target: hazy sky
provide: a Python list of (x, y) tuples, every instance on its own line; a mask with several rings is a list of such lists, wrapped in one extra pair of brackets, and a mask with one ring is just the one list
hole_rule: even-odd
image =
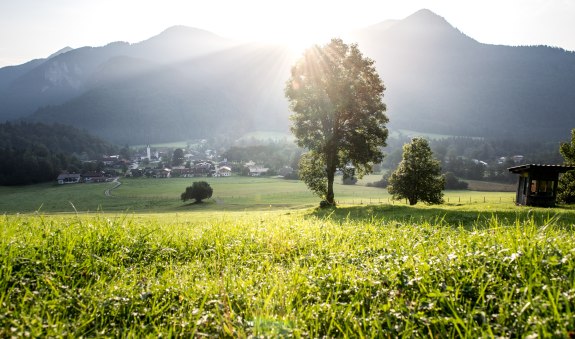
[(306, 47), (313, 43), (325, 43), (330, 37), (341, 36), (344, 32), (390, 19), (402, 19), (422, 8), (428, 8), (444, 18), (467, 35), (483, 43), (514, 45), (530, 45), (543, 44), (575, 50), (575, 0), (483, 0), (479, 1), (451, 0), (356, 0), (350, 1), (328, 0), (86, 0), (0, 0), (0, 66), (19, 64), (35, 58), (43, 58), (64, 47), (100, 46), (115, 41), (139, 42), (157, 34), (170, 26), (183, 25), (205, 29), (225, 37), (247, 40), (263, 40), (271, 42), (286, 42), (296, 46)]

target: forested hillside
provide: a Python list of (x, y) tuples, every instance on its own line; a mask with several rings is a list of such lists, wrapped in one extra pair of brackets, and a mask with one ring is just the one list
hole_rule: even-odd
[(570, 130), (575, 124), (575, 96), (571, 93), (575, 85), (575, 53), (546, 46), (505, 46), (482, 44), (467, 36), (452, 26), (443, 18), (427, 10), (422, 10), (401, 21), (372, 26), (355, 33), (354, 37), (366, 54), (376, 60), (376, 65), (387, 86), (386, 98), (391, 126), (425, 132), (452, 135), (490, 137), (521, 140), (561, 140), (569, 137)]
[[(283, 97), (283, 80), (287, 78), (289, 63), (284, 63), (285, 49), (268, 46), (241, 46), (205, 57), (194, 58), (171, 65), (155, 65), (145, 60), (128, 57), (115, 58), (103, 65), (96, 81), (98, 85), (81, 95), (63, 104), (43, 107), (26, 120), (49, 123), (56, 121), (63, 122), (88, 130), (94, 134), (118, 144), (142, 144), (217, 137), (235, 139), (250, 131), (259, 130), (287, 130), (288, 120), (287, 103)], [(282, 70), (281, 77), (276, 78), (278, 70)]]
[(108, 143), (70, 126), (56, 124), (48, 125), (37, 123), (6, 123), (0, 125), (0, 185), (21, 185), (55, 180), (61, 170), (76, 168), (78, 171), (82, 166), (80, 159), (99, 159), (103, 155), (117, 152), (116, 148)]

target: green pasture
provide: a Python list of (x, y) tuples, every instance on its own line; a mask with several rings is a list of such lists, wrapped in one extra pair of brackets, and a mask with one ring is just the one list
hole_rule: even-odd
[[(0, 337), (358, 337), (362, 338), (413, 337), (548, 337), (569, 338), (575, 330), (575, 260), (574, 211), (569, 209), (535, 210), (515, 208), (496, 213), (477, 215), (478, 211), (460, 206), (439, 206), (372, 205), (342, 207), (332, 210), (211, 211), (146, 213), (97, 213), (5, 215), (0, 218)], [(472, 223), (465, 229), (449, 216), (468, 216)]]
[[(111, 196), (107, 196), (103, 193), (117, 184), (113, 183), (101, 183), (68, 185), (44, 184), (20, 187), (0, 187), (0, 213), (61, 212), (171, 212), (209, 210), (227, 211), (299, 209), (317, 206), (320, 199), (311, 193), (301, 181), (287, 180), (276, 178), (237, 177), (203, 178), (139, 179), (121, 178), (121, 186), (111, 191)], [(405, 201), (393, 201), (385, 188), (366, 187), (367, 183), (379, 180), (380, 175), (372, 175), (362, 179), (355, 185), (341, 185), (341, 178), (336, 178), (335, 191), (336, 199), (341, 206), (362, 205), (405, 205)], [(450, 191), (445, 191), (445, 206), (474, 206), (479, 209), (494, 206), (498, 208), (515, 208), (513, 201), (514, 193), (507, 192)], [(198, 180), (208, 181), (214, 190), (213, 197), (201, 204), (196, 205), (182, 202), (180, 196), (187, 186)]]
[[(575, 207), (540, 208), (518, 207), (513, 202), (513, 192), (446, 191), (446, 204), (408, 206), (402, 201), (391, 201), (386, 190), (364, 186), (380, 178), (373, 175), (350, 187), (337, 183), (335, 189), (339, 207), (334, 209), (317, 209), (318, 201), (301, 182), (270, 178), (120, 179), (122, 184), (107, 197), (104, 192), (116, 183), (65, 185), (50, 184), (0, 188), (0, 308), (0, 337), (431, 337), (570, 337), (575, 330)], [(195, 180), (207, 180), (214, 189), (213, 198), (201, 204), (182, 203), (178, 196)]]

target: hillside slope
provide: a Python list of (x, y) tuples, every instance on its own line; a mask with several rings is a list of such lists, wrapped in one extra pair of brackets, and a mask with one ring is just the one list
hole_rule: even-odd
[(570, 93), (575, 86), (575, 53), (544, 46), (516, 47), (481, 44), (463, 34), (442, 18), (427, 10), (422, 10), (403, 20), (392, 24), (385, 23), (367, 28), (353, 35), (365, 54), (376, 60), (376, 65), (388, 88), (386, 96), (391, 124), (396, 127), (426, 132), (455, 135), (520, 138), (559, 139), (568, 137), (570, 128), (575, 127), (575, 96)]
[[(97, 48), (85, 47), (16, 67), (0, 69), (0, 121), (26, 118), (31, 121), (68, 123), (85, 129), (116, 143), (129, 144), (200, 138), (208, 136), (231, 137), (255, 130), (288, 131), (290, 110), (282, 92), (291, 66), (299, 56), (282, 47), (266, 45), (239, 45), (202, 30), (178, 26), (138, 44), (116, 43)], [(575, 85), (575, 53), (545, 46), (517, 47), (481, 44), (453, 27), (443, 18), (428, 10), (421, 10), (402, 20), (384, 22), (353, 33), (345, 42), (358, 42), (361, 51), (373, 59), (387, 88), (385, 96), (391, 128), (452, 135), (541, 140), (565, 140), (575, 125), (575, 97), (571, 92)]]

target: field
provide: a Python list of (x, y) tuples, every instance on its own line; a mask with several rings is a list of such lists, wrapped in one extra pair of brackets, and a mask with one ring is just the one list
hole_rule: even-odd
[[(115, 183), (68, 185), (45, 184), (21, 187), (0, 187), (0, 213), (63, 212), (92, 212), (96, 211), (111, 212), (177, 212), (203, 210), (226, 211), (299, 209), (318, 206), (318, 198), (311, 193), (301, 181), (267, 178), (228, 177), (230, 178), (162, 179), (121, 179), (122, 185), (111, 191), (110, 198), (104, 194), (105, 190), (115, 187)], [(385, 189), (364, 186), (365, 184), (379, 180), (381, 176), (373, 175), (364, 178), (355, 185), (341, 185), (341, 179), (337, 178), (335, 186), (336, 199), (340, 205), (406, 204), (404, 201), (393, 201)], [(448, 205), (481, 205), (485, 203), (502, 207), (513, 207), (514, 194), (510, 192), (452, 191), (446, 191), (445, 200)], [(180, 194), (195, 180), (207, 180), (214, 190), (212, 199), (201, 205), (182, 204)]]
[(546, 209), (516, 207), (511, 203), (512, 193), (450, 192), (449, 203), (438, 206), (408, 206), (401, 202), (388, 203), (385, 190), (361, 186), (336, 186), (336, 196), (346, 202), (336, 209), (316, 210), (317, 200), (296, 182), (259, 178), (213, 178), (214, 200), (198, 205), (184, 204), (177, 198), (191, 179), (147, 180), (127, 180), (108, 197), (102, 192), (113, 184), (0, 188), (0, 209), (6, 213), (0, 220), (0, 337), (142, 337), (146, 336), (223, 337), (531, 337), (573, 337), (575, 330), (575, 209), (565, 207)]

